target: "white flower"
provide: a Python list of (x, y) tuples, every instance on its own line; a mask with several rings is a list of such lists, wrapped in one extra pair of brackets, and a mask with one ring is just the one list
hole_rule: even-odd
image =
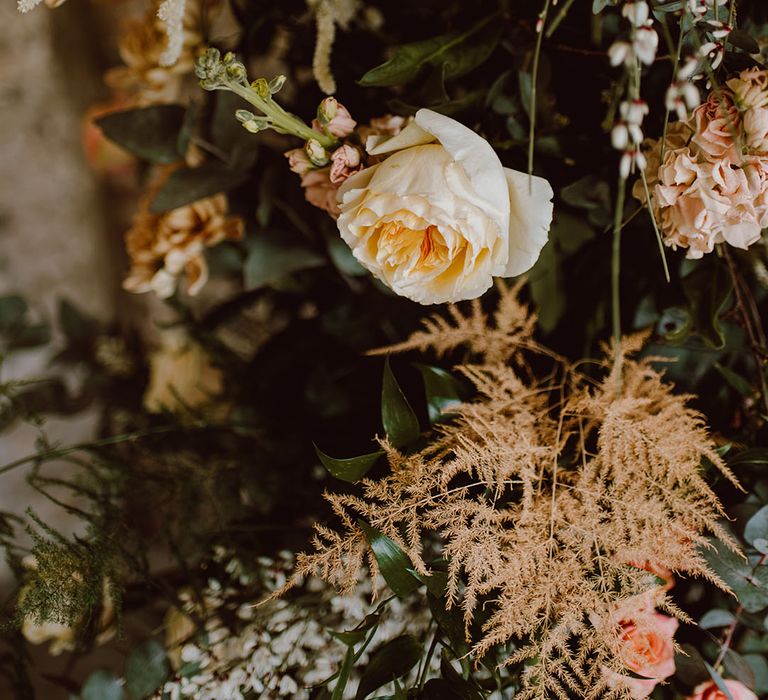
[(337, 221), (340, 233), (358, 261), (397, 293), (423, 304), (450, 302), (476, 298), (490, 287), (494, 276), (510, 277), (523, 273), (534, 264), (547, 239), (552, 216), (552, 188), (546, 180), (504, 168), (490, 145), (473, 131), (448, 117), (423, 108), (401, 133), (385, 141), (372, 140), (367, 147), (371, 156), (393, 153), (382, 162), (350, 176), (337, 192), (341, 213)]
[(652, 64), (655, 59), (659, 41), (658, 34), (652, 26), (650, 19), (646, 24), (640, 27), (636, 28), (633, 38), (633, 49), (639, 60), (647, 65)]
[(723, 44), (714, 42), (707, 42), (699, 47), (699, 53), (701, 57), (709, 58), (711, 61), (711, 67), (713, 70), (717, 68), (723, 60), (724, 54), (724, 48)]
[(649, 19), (649, 8), (647, 3), (643, 0), (632, 0), (624, 5), (622, 9), (622, 14), (636, 27), (642, 26)]
[(626, 101), (622, 102), (620, 106), (620, 111), (623, 118), (625, 120), (630, 124), (641, 125), (644, 118), (649, 112), (648, 104), (645, 101), (637, 99), (630, 102)]
[(610, 64), (615, 67), (631, 60), (634, 58), (634, 53), (631, 44), (625, 41), (616, 41), (609, 48), (608, 53)]

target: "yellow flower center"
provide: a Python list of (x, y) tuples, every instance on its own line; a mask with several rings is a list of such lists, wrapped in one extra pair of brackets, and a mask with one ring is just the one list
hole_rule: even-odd
[(378, 229), (377, 243), (379, 256), (385, 260), (387, 265), (394, 268), (413, 261), (413, 267), (418, 270), (425, 269), (430, 269), (443, 264), (448, 260), (449, 251), (443, 235), (436, 226), (430, 225), (425, 229), (410, 229), (397, 220), (381, 225)]

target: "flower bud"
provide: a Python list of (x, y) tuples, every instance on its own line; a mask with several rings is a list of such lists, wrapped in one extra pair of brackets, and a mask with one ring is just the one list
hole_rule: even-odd
[(304, 149), (298, 148), (285, 152), (284, 154), (288, 159), (289, 167), (291, 171), (300, 175), (304, 174), (313, 168), (312, 164)]
[(357, 124), (348, 111), (344, 106), (338, 103), (336, 99), (332, 97), (328, 97), (323, 100), (318, 108), (317, 115), (317, 120), (319, 124), (337, 138), (344, 138), (349, 135), (353, 131)]
[(271, 94), (269, 83), (263, 78), (258, 78), (251, 83), (251, 86), (262, 99), (268, 99)]
[(270, 94), (275, 94), (281, 90), (284, 85), (286, 81), (286, 75), (277, 75), (269, 82), (268, 87)]
[(316, 139), (311, 139), (305, 143), (305, 152), (312, 164), (318, 167), (321, 167), (327, 164), (329, 160), (328, 154), (323, 146)]

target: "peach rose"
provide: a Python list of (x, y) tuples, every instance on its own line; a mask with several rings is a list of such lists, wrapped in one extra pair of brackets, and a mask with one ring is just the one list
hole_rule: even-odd
[(659, 562), (655, 561), (646, 560), (641, 562), (630, 562), (630, 566), (643, 570), (652, 574), (662, 581), (659, 586), (662, 590), (667, 591), (674, 587), (675, 583), (673, 572), (668, 568)]
[(768, 151), (768, 107), (753, 107), (744, 112), (742, 119), (746, 145), (749, 149), (757, 151)]
[(355, 147), (348, 145), (343, 145), (334, 151), (331, 157), (331, 163), (329, 176), (330, 182), (335, 185), (339, 185), (351, 175), (359, 170), (361, 165), (361, 160), (360, 153)]
[(309, 170), (301, 177), (301, 184), (305, 192), (305, 198), (310, 204), (326, 211), (336, 219), (340, 212), (337, 202), (337, 192), (338, 186), (331, 182), (330, 177), (330, 167), (326, 167), (319, 169)]
[(494, 276), (512, 277), (531, 269), (547, 239), (552, 216), (552, 188), (545, 179), (503, 168), (493, 148), (475, 132), (447, 116), (422, 108), (411, 123), (397, 135), (385, 140), (369, 138), (366, 147), (371, 156), (387, 155), (383, 161), (368, 167), (348, 178), (339, 189), (338, 231), (358, 261), (396, 293), (422, 304), (453, 302), (478, 297), (492, 285)]
[(697, 153), (703, 156), (708, 161), (727, 158), (734, 163), (739, 163), (741, 159), (741, 151), (738, 145), (741, 135), (741, 119), (730, 92), (722, 91), (722, 103), (714, 93), (710, 94), (707, 100), (694, 110), (692, 117), (695, 124), (695, 134), (693, 138)]
[[(727, 696), (723, 691), (719, 689), (714, 681), (708, 681), (699, 685), (694, 688), (693, 694), (685, 699), (687, 700), (728, 700)], [(733, 700), (758, 700), (757, 695), (746, 687), (741, 682), (733, 680), (725, 680), (724, 683)]]
[(651, 694), (657, 683), (675, 673), (673, 636), (678, 626), (678, 620), (655, 612), (644, 617), (642, 625), (630, 620), (621, 621), (619, 657), (626, 667), (642, 678), (621, 675), (614, 672), (608, 674), (608, 683), (610, 687), (625, 686), (634, 700), (641, 700)]
[(738, 76), (727, 81), (728, 88), (733, 92), (736, 103), (740, 109), (758, 108), (768, 106), (768, 71), (757, 67), (742, 71)]

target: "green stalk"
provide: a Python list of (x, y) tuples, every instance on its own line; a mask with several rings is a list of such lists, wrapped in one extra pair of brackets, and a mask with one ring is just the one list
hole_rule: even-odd
[(538, 33), (537, 38), (533, 61), (531, 81), (531, 105), (529, 135), (528, 164), (529, 186), (529, 191), (532, 192), (532, 182), (534, 155), (534, 144), (536, 120), (537, 84), (539, 65), (539, 61), (544, 33), (544, 24), (546, 21), (551, 0), (545, 0), (543, 9), (539, 17), (542, 23), (541, 29)]

